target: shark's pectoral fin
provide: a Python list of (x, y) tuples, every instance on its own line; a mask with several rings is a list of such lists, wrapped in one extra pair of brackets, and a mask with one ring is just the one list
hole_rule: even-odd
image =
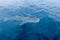
[(23, 25), (28, 22), (23, 22), (18, 25)]

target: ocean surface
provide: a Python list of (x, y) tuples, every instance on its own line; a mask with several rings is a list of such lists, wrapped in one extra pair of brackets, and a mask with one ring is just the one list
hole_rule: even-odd
[[(60, 4), (59, 6), (60, 2), (59, 3), (60, 0), (4, 0), (0, 0), (0, 40), (60, 40)], [(39, 22), (35, 22), (35, 23), (28, 20), (29, 18), (31, 21), (31, 18), (39, 18), (40, 21)], [(20, 19), (14, 17), (17, 16), (21, 16), (24, 18), (18, 18)], [(20, 26), (21, 23), (25, 23), (21, 25)], [(9, 20), (6, 19), (9, 18)]]

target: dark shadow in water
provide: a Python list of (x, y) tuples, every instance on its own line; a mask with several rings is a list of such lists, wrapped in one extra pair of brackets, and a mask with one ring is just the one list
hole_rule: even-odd
[[(18, 34), (19, 33), (14, 40), (28, 40), (29, 33), (28, 35), (27, 31), (28, 33), (27, 26), (25, 23), (23, 26), (22, 24), (22, 28), (23, 30), (19, 32), (18, 30)], [(37, 40), (51, 40), (49, 37), (42, 35), (44, 34), (39, 33), (35, 33), (37, 37)], [(57, 40), (57, 36), (56, 36), (53, 38), (51, 39), (53, 40)]]
[(22, 28), (23, 30), (19, 33), (21, 34), (18, 34), (14, 40), (27, 40), (28, 36), (28, 35), (26, 31), (26, 25), (23, 25)]
[(45, 37), (42, 33), (42, 36), (43, 40), (50, 40), (46, 35)]
[(38, 38), (37, 40), (41, 40), (41, 36), (40, 33), (36, 33), (36, 34)]
[(54, 40), (58, 40), (58, 37), (56, 36), (52, 39)]
[(38, 33), (36, 33), (38, 38), (37, 40), (50, 40), (50, 39), (42, 34)]

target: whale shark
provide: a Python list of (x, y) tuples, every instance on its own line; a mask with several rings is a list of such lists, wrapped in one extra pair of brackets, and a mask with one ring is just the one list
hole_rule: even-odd
[(29, 22), (34, 23), (36, 23), (40, 21), (40, 19), (38, 18), (33, 18), (21, 16), (14, 16), (12, 17), (6, 17), (2, 19), (2, 20), (6, 22), (7, 21), (16, 20), (17, 21), (21, 21), (23, 22), (18, 25), (22, 25), (26, 23), (31, 23)]

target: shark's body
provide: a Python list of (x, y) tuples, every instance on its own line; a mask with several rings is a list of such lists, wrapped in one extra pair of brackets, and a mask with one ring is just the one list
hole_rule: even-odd
[(4, 20), (5, 22), (11, 20), (21, 21), (23, 22), (19, 24), (22, 25), (26, 23), (31, 22), (35, 23), (40, 21), (40, 19), (38, 18), (33, 18), (20, 16), (13, 16), (15, 17), (11, 17), (3, 18), (3, 22)]

